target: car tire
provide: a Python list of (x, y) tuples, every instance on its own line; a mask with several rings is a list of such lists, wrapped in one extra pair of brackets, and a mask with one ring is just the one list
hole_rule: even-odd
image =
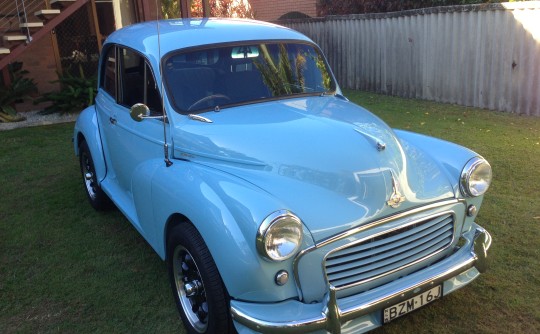
[(214, 261), (203, 239), (194, 226), (186, 222), (174, 227), (169, 234), (167, 246), (167, 263), (170, 281), (176, 304), (188, 334), (219, 334), (236, 333), (229, 310), (229, 297)]
[(79, 149), (79, 158), (80, 166), (84, 188), (88, 199), (92, 207), (96, 210), (108, 210), (114, 206), (108, 196), (103, 191), (99, 185), (96, 174), (94, 162), (87, 143), (83, 140), (80, 144)]

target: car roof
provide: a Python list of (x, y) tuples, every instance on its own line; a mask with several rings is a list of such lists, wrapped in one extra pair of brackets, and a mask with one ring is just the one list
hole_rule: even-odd
[(270, 23), (252, 20), (240, 19), (199, 18), (195, 19), (159, 20), (159, 38), (160, 52), (158, 52), (157, 21), (149, 21), (128, 26), (114, 32), (106, 39), (105, 46), (112, 43), (129, 47), (146, 55), (152, 62), (159, 59), (159, 55), (163, 56), (169, 52), (180, 49), (212, 44), (225, 43), (240, 41), (283, 40), (296, 40), (312, 42), (308, 37), (294, 30)]

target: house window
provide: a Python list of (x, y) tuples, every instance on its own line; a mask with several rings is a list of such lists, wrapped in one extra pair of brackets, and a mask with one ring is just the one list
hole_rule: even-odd
[(96, 13), (98, 23), (99, 31), (103, 40), (109, 35), (116, 30), (115, 23), (115, 17), (113, 5), (112, 0), (101, 0), (95, 2)]

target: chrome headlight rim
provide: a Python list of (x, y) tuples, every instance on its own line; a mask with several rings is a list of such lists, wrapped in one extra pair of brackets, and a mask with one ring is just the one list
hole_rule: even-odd
[[(487, 160), (481, 157), (477, 156), (468, 161), (462, 171), (460, 179), (460, 189), (463, 196), (468, 197), (476, 197), (484, 195), (488, 189), (491, 183), (492, 177), (492, 170), (490, 165)], [(489, 177), (486, 181), (487, 184), (483, 190), (479, 192), (472, 187), (471, 181), (471, 177), (478, 171), (480, 167), (486, 167), (486, 165), (489, 169)]]
[[(295, 214), (287, 210), (279, 210), (272, 213), (265, 218), (259, 227), (256, 238), (256, 245), (259, 255), (264, 259), (273, 262), (280, 262), (288, 260), (297, 254), (300, 249), (303, 239), (303, 222)], [(272, 230), (282, 224), (287, 221), (288, 221), (296, 225), (299, 231), (299, 237), (293, 250), (285, 256), (277, 257), (273, 257), (266, 247), (266, 240)]]

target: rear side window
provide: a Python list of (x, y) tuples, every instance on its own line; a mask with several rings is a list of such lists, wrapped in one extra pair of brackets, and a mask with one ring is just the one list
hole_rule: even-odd
[(111, 46), (106, 52), (103, 64), (102, 78), (101, 81), (100, 86), (116, 100), (117, 94), (117, 78), (116, 73), (117, 73), (116, 48)]

